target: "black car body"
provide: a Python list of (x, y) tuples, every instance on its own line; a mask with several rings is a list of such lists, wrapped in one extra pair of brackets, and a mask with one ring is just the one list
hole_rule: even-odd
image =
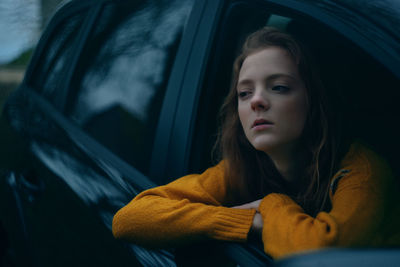
[[(1, 117), (1, 169), (0, 186), (1, 208), (0, 219), (3, 236), (3, 263), (13, 266), (174, 266), (177, 259), (172, 249), (152, 250), (115, 240), (110, 232), (113, 214), (142, 190), (166, 183), (185, 174), (202, 171), (213, 163), (211, 153), (217, 130), (216, 114), (229, 88), (232, 63), (246, 34), (266, 25), (287, 29), (308, 43), (322, 66), (321, 74), (336, 96), (343, 99), (342, 113), (349, 119), (348, 131), (369, 143), (389, 160), (398, 176), (397, 154), (400, 148), (400, 132), (397, 126), (400, 70), (400, 4), (396, 1), (340, 0), (157, 0), (86, 0), (66, 2), (54, 16), (43, 35), (32, 58), (23, 82), (8, 100)], [(328, 266), (339, 264), (354, 266), (367, 254), (371, 256), (366, 264), (386, 263), (393, 264), (400, 259), (400, 250), (377, 250), (371, 251), (331, 250), (274, 262), (253, 244), (213, 243), (213, 254), (224, 255), (225, 260), (244, 266), (275, 264), (282, 266), (316, 266), (323, 261)]]

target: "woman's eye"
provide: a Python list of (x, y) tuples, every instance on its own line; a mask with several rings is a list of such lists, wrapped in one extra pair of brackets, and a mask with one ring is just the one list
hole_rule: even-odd
[(277, 86), (272, 87), (272, 90), (280, 93), (284, 93), (289, 91), (290, 89), (289, 87), (281, 85), (277, 85)]
[(249, 92), (247, 91), (242, 91), (238, 93), (238, 97), (241, 99), (246, 98), (249, 94)]

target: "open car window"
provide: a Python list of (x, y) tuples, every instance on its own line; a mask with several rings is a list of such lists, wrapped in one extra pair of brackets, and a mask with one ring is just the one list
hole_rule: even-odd
[[(365, 43), (365, 39), (359, 38), (350, 39), (346, 35), (329, 23), (335, 23), (334, 20), (321, 21), (317, 19), (320, 14), (312, 14), (302, 13), (303, 10), (296, 10), (265, 4), (237, 1), (228, 5), (219, 25), (208, 64), (202, 92), (199, 102), (191, 154), (189, 165), (190, 172), (201, 172), (214, 164), (220, 159), (218, 154), (213, 149), (217, 137), (218, 125), (217, 115), (231, 84), (232, 65), (247, 35), (264, 26), (272, 26), (288, 32), (304, 43), (311, 50), (317, 64), (319, 73), (336, 107), (338, 119), (342, 120), (345, 133), (355, 138), (360, 139), (372, 146), (374, 150), (381, 154), (388, 160), (398, 177), (400, 172), (397, 162), (397, 152), (400, 147), (398, 138), (400, 131), (396, 125), (398, 110), (397, 100), (400, 96), (399, 86), (400, 82), (396, 75), (384, 64), (385, 60), (379, 61), (371, 51), (374, 44)], [(238, 248), (225, 243), (225, 252), (244, 266), (254, 266), (248, 263), (257, 256), (247, 257), (234, 252)], [(262, 244), (251, 244), (252, 248), (257, 247), (260, 253), (264, 253)], [(268, 262), (268, 258), (263, 259), (258, 256), (259, 262)]]
[[(197, 172), (201, 171), (214, 164), (218, 156), (210, 157), (217, 136), (218, 126), (216, 115), (230, 87), (233, 61), (240, 52), (241, 45), (248, 34), (264, 26), (272, 26), (288, 32), (293, 35), (307, 46), (312, 53), (317, 67), (317, 71), (321, 77), (331, 99), (336, 107), (338, 119), (343, 120), (346, 133), (367, 143), (389, 160), (393, 168), (397, 169), (396, 156), (392, 147), (400, 148), (400, 143), (396, 141), (399, 131), (394, 122), (398, 113), (396, 102), (400, 95), (400, 91), (395, 89), (400, 86), (398, 78), (381, 62), (375, 59), (375, 55), (365, 51), (365, 47), (372, 48), (371, 44), (365, 43), (365, 39), (349, 39), (341, 32), (334, 28), (333, 21), (320, 21), (315, 18), (321, 14), (302, 14), (302, 10), (297, 10), (265, 4), (236, 1), (227, 7), (225, 15), (219, 28), (213, 51), (210, 59), (197, 115), (194, 143), (190, 169)], [(371, 121), (379, 122), (379, 127), (371, 127)]]

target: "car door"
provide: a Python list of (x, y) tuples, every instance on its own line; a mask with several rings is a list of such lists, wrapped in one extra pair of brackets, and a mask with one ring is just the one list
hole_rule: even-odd
[[(82, 2), (74, 1), (65, 6), (52, 20), (35, 53), (22, 86), (9, 100), (3, 117), (7, 122), (15, 142), (8, 151), (24, 157), (9, 164), (2, 180), (2, 221), (11, 244), (16, 249), (8, 255), (16, 264), (39, 266), (164, 266), (174, 266), (173, 255), (168, 251), (147, 250), (137, 246), (116, 241), (111, 234), (111, 223), (114, 213), (142, 190), (156, 185), (159, 181), (149, 177), (154, 135), (169, 78), (188, 17), (191, 12), (193, 1), (90, 1)], [(16, 142), (21, 143), (21, 150), (14, 152)], [(2, 158), (8, 157), (3, 150)]]

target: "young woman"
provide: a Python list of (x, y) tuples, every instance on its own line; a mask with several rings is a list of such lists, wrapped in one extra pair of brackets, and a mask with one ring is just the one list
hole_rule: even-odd
[(211, 239), (245, 242), (251, 234), (262, 238), (265, 252), (275, 258), (295, 252), (331, 246), (400, 246), (400, 207), (394, 187), (395, 182), (389, 167), (378, 155), (359, 143), (346, 144), (336, 131), (338, 127), (332, 117), (324, 89), (309, 62), (310, 58), (303, 47), (288, 34), (266, 27), (250, 35), (234, 65), (232, 87), (223, 106), (223, 123), (219, 140), (223, 161), (201, 174), (188, 175), (169, 184), (142, 192), (116, 214), (113, 221), (113, 236), (146, 246), (164, 247)]

